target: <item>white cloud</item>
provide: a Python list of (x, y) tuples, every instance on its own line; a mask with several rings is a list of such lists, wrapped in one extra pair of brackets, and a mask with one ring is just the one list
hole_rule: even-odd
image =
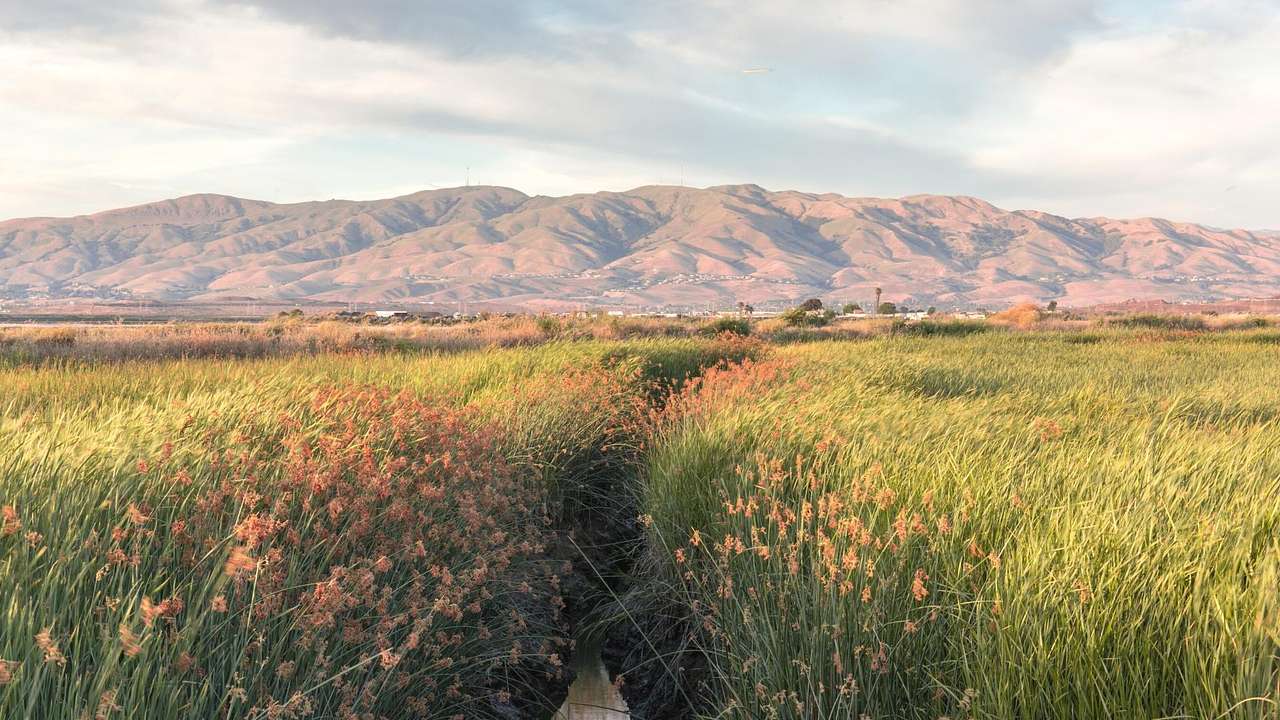
[[(1022, 91), (974, 116), (966, 128), (974, 147), (972, 158), (980, 167), (1011, 172), (1043, 173), (1047, 181), (1037, 184), (1060, 195), (1059, 204), (1073, 207), (1078, 212), (1140, 212), (1198, 219), (1266, 224), (1280, 221), (1263, 199), (1280, 189), (1280, 86), (1280, 55), (1275, 54), (1275, 38), (1280, 31), (1280, 8), (1239, 14), (1227, 24), (1205, 22), (1190, 24), (1200, 16), (1188, 6), (1175, 22), (1135, 31), (1124, 27), (1077, 41), (1059, 63), (1024, 81)], [(1257, 197), (1259, 205), (1239, 212), (1242, 198)], [(1225, 200), (1223, 194), (1229, 186), (1238, 196)]]
[[(611, 7), (577, 0), (514, 6), (488, 0), (469, 5), (380, 0), (359, 5), (335, 0), (133, 0), (103, 12), (38, 14), (39, 8), (0, 2), (0, 119), (16, 142), (0, 144), (0, 167), (22, 169), (0, 181), (0, 216), (90, 211), (153, 193), (216, 191), (284, 199), (404, 190), (463, 175), (458, 168), (472, 164), (477, 179), (550, 194), (678, 180), (682, 167), (693, 182), (755, 181), (767, 186), (863, 194), (953, 192), (1073, 214), (1164, 214), (1225, 224), (1280, 225), (1276, 211), (1280, 59), (1272, 53), (1280, 11), (1268, 2), (1188, 0), (1155, 4), (1116, 0), (855, 0), (747, 4), (718, 0)], [(761, 65), (775, 68), (765, 76), (742, 76), (739, 69)]]

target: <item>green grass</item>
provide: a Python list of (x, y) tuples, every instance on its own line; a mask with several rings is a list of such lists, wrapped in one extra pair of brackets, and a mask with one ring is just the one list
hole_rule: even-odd
[[(230, 360), (15, 364), (0, 371), (0, 507), (0, 622), (0, 718), (323, 717), (509, 717), (515, 708), (546, 716), (580, 616), (603, 594), (625, 595), (598, 615), (631, 624), (642, 667), (620, 667), (631, 681), (692, 674), (683, 689), (634, 687), (637, 693), (687, 695), (707, 718), (1280, 718), (1280, 350), (1268, 329), (1211, 333), (1143, 326), (1058, 333), (984, 332), (977, 324), (933, 327), (860, 340), (764, 346), (741, 338), (552, 342), (535, 347), (435, 355), (412, 352)], [(642, 529), (650, 556), (632, 568), (623, 535)], [(683, 647), (706, 662), (676, 664)], [(584, 590), (598, 570), (606, 583)], [(750, 357), (743, 367), (710, 367)]]
[(1280, 353), (1242, 333), (1186, 339), (1112, 331), (1089, 345), (1055, 334), (889, 339), (783, 348), (763, 364), (713, 377), (673, 409), (650, 454), (644, 507), (653, 519), (652, 542), (665, 567), (650, 592), (676, 593), (695, 613), (717, 682), (710, 713), (723, 717), (1061, 718), (1280, 717), (1280, 385), (1274, 381)]
[(622, 450), (635, 448), (656, 382), (678, 383), (721, 358), (740, 358), (750, 347), (685, 339), (659, 342), (548, 344), (536, 348), (446, 355), (321, 356), (239, 361), (202, 360), (16, 367), (0, 371), (0, 503), (9, 511), (0, 534), (0, 718), (161, 717), (404, 717), (504, 717), (511, 707), (553, 709), (549, 696), (570, 646), (561, 583), (567, 579), (561, 509), (578, 487)]

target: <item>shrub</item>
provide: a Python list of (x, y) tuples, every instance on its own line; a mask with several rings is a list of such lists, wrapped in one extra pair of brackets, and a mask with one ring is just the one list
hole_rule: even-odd
[(732, 317), (720, 317), (702, 326), (699, 330), (701, 335), (713, 336), (726, 333), (742, 336), (748, 336), (752, 333), (749, 321), (744, 318)]
[(790, 327), (820, 327), (828, 324), (828, 318), (819, 313), (806, 311), (800, 307), (789, 309), (780, 316), (786, 325)]
[(1205, 322), (1202, 318), (1186, 315), (1137, 314), (1118, 318), (1106, 319), (1105, 324), (1115, 327), (1149, 329), (1185, 330), (1193, 331), (1203, 330), (1207, 327)]
[(992, 328), (987, 322), (972, 320), (956, 320), (948, 321), (924, 320), (917, 322), (909, 322), (900, 319), (894, 321), (891, 331), (894, 334), (928, 337), (939, 336), (965, 336), (988, 331)]
[(561, 323), (559, 318), (553, 315), (538, 315), (536, 322), (539, 331), (548, 336), (557, 335), (561, 329)]

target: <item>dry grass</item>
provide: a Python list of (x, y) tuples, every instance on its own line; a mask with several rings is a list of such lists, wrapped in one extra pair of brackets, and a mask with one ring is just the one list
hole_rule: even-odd
[(990, 316), (989, 321), (996, 324), (1011, 326), (1021, 329), (1029, 329), (1035, 326), (1044, 318), (1044, 314), (1040, 307), (1033, 303), (1025, 303), (996, 313)]
[(491, 348), (526, 347), (559, 340), (620, 340), (659, 337), (689, 337), (701, 326), (695, 321), (644, 318), (568, 319), (553, 317), (519, 316), (448, 325), (408, 323), (380, 326), (355, 324), (336, 321), (279, 320), (260, 323), (175, 323), (160, 325), (105, 325), (15, 326), (0, 328), (0, 361), (12, 365), (70, 362), (218, 358), (239, 359), (401, 351), (455, 352)]
[[(414, 323), (370, 325), (290, 318), (259, 323), (174, 323), (159, 325), (80, 325), (0, 327), (0, 365), (15, 366), (69, 363), (212, 358), (241, 359), (397, 352), (458, 352), (472, 350), (536, 346), (547, 342), (692, 337), (713, 332), (718, 321), (699, 318), (566, 318), (554, 316), (516, 316), (445, 325)], [(1246, 315), (1196, 316), (1137, 315), (1076, 321), (1045, 313), (1031, 303), (995, 314), (985, 321), (957, 319), (941, 315), (917, 322), (890, 318), (838, 319), (819, 327), (790, 327), (780, 317), (748, 320), (750, 335), (770, 344), (789, 344), (818, 341), (861, 340), (892, 335), (950, 336), (967, 334), (984, 329), (1031, 331), (1075, 331), (1093, 328), (1117, 331), (1208, 333), (1256, 330), (1277, 325), (1277, 319)]]

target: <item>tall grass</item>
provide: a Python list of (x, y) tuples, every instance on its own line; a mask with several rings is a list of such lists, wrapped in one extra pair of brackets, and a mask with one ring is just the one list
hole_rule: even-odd
[(1280, 387), (1272, 380), (1280, 352), (1273, 331), (1101, 326), (1084, 333), (987, 331), (983, 324), (868, 325), (778, 345), (732, 336), (603, 341), (555, 321), (531, 347), (360, 352), (336, 349), (155, 362), (132, 355), (27, 359), (0, 370), (0, 718), (163, 717), (521, 717), (550, 715), (584, 613), (614, 631), (605, 652), (634, 709), (663, 709), (664, 717), (819, 718), (1280, 718)]
[(659, 569), (648, 593), (681, 597), (712, 669), (708, 714), (723, 717), (1246, 718), (1280, 718), (1280, 387), (1272, 380), (1280, 354), (1246, 334), (1186, 338), (1111, 332), (1086, 345), (1057, 334), (977, 335), (961, 338), (896, 338), (783, 348), (766, 361), (711, 374), (678, 398), (650, 447), (644, 501)]
[(740, 344), (690, 340), (624, 343), (551, 343), (536, 348), (451, 355), (315, 356), (257, 360), (197, 360), (10, 368), (0, 372), (6, 392), (0, 412), (0, 718), (163, 717), (509, 717), (514, 713), (551, 714), (572, 645), (565, 609), (571, 562), (562, 507), (618, 446), (635, 447), (656, 378), (679, 380), (722, 358), (741, 359), (753, 350)]

